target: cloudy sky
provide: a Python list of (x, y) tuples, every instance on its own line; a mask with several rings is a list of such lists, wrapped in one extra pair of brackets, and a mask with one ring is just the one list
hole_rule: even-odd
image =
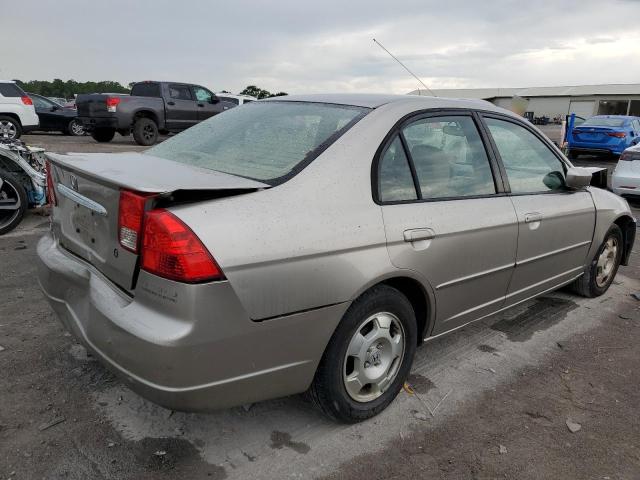
[(226, 89), (235, 92), (252, 83), (268, 90), (295, 93), (352, 91), (405, 93), (418, 87), (417, 82), (371, 41), (374, 36), (433, 88), (478, 87), (511, 87), (640, 82), (640, 0), (501, 1), (327, 0), (246, 1), (162, 0), (148, 1), (0, 0), (0, 32), (15, 48), (2, 50), (0, 57), (0, 78), (38, 79), (117, 80), (124, 84), (144, 79), (175, 80), (202, 84), (216, 91)]

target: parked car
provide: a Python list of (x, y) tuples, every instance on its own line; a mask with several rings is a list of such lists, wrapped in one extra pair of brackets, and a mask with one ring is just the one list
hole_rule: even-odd
[(580, 125), (574, 127), (572, 131), (567, 135), (569, 152), (569, 157), (574, 158), (583, 153), (596, 153), (619, 156), (629, 146), (634, 145), (640, 141), (640, 118), (631, 116), (613, 115), (598, 115), (589, 118)]
[(625, 150), (620, 157), (612, 176), (612, 188), (615, 193), (622, 196), (630, 196), (640, 200), (640, 145), (636, 145)]
[(97, 142), (108, 142), (112, 140), (116, 132), (127, 136), (132, 131), (135, 142), (148, 147), (157, 141), (159, 133), (180, 132), (216, 114), (233, 107), (233, 103), (222, 101), (213, 93), (207, 89), (198, 85), (170, 82), (145, 81), (133, 85), (131, 95), (98, 94), (78, 95), (76, 102), (79, 117), (87, 130)]
[(257, 100), (257, 98), (252, 96), (246, 95), (235, 95), (221, 92), (216, 94), (218, 98), (222, 101), (226, 101), (227, 102), (232, 103), (237, 106)]
[(416, 347), (424, 341), (568, 284), (585, 297), (601, 296), (609, 287), (620, 264), (628, 264), (637, 226), (626, 201), (610, 192), (590, 186), (591, 171), (574, 167), (545, 136), (523, 119), (488, 102), (402, 95), (309, 95), (260, 100), (205, 121), (143, 153), (49, 155), (53, 191), (52, 228), (38, 243), (40, 285), (67, 329), (140, 394), (172, 409), (207, 410), (304, 392), (329, 416), (350, 423), (378, 414), (392, 402), (408, 376)]
[(27, 95), (15, 82), (11, 81), (0, 80), (0, 137), (12, 139), (18, 139), (22, 134), (30, 131), (38, 127), (38, 117), (33, 106), (32, 100)]
[(81, 136), (85, 134), (84, 127), (77, 117), (77, 113), (74, 109), (65, 108), (61, 105), (43, 96), (35, 94), (29, 93), (29, 96), (32, 100), (37, 114), (39, 118), (39, 125), (38, 130), (45, 131), (58, 131), (68, 135), (77, 136)]

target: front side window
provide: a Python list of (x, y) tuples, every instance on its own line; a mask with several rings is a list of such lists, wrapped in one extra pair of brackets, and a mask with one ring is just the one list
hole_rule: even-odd
[(194, 87), (194, 90), (197, 101), (200, 102), (211, 103), (212, 99), (212, 93), (205, 89), (201, 87)]
[(145, 153), (186, 164), (249, 178), (274, 185), (280, 183), (303, 167), (371, 110), (367, 108), (308, 102), (269, 101), (252, 103), (243, 108), (231, 108), (222, 115), (216, 115), (150, 149)]
[(182, 85), (169, 85), (169, 93), (171, 98), (179, 100), (192, 100), (191, 90), (188, 86)]
[(470, 116), (445, 116), (420, 119), (403, 128), (403, 134), (407, 142), (423, 199), (433, 199), (449, 197), (462, 197), (495, 194), (496, 190), (490, 165), (483, 143), (473, 120)]
[(416, 200), (417, 196), (408, 160), (401, 142), (397, 134), (395, 139), (390, 143), (380, 161), (378, 175), (380, 201), (385, 202)]
[(534, 193), (555, 190), (560, 190), (564, 188), (565, 170), (564, 165), (540, 139), (530, 131), (522, 126), (514, 123), (493, 118), (484, 118), (504, 165), (512, 193)]

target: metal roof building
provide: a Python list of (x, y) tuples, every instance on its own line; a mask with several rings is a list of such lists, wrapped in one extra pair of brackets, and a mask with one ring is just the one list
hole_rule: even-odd
[[(434, 95), (448, 97), (482, 99), (487, 100), (501, 107), (516, 111), (515, 102), (521, 103), (525, 102), (527, 112), (532, 112), (532, 116), (553, 118), (572, 113), (585, 118), (597, 114), (619, 114), (640, 116), (640, 84), (603, 84), (601, 85), (590, 85), (546, 87), (510, 88), (445, 89), (432, 89)], [(409, 93), (416, 95), (431, 95), (429, 91), (421, 89)]]

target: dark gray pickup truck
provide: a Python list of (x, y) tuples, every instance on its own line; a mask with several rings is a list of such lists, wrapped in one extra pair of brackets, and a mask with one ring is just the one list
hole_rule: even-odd
[(112, 140), (116, 132), (125, 135), (132, 133), (137, 144), (146, 146), (154, 144), (157, 140), (159, 133), (179, 132), (201, 121), (235, 106), (234, 104), (220, 99), (213, 93), (202, 86), (175, 82), (144, 81), (133, 85), (131, 95), (113, 94), (79, 94), (76, 100), (78, 119), (97, 142), (108, 142)]

